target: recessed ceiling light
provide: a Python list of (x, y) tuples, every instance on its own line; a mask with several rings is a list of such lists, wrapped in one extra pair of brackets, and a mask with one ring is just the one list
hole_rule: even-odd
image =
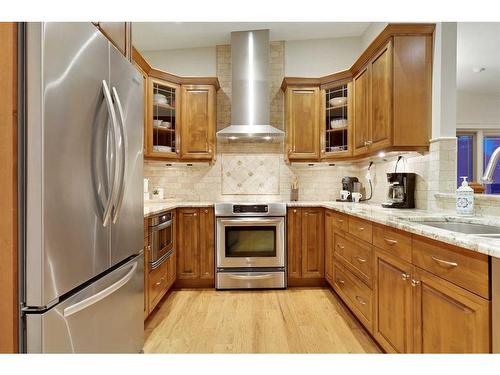
[(264, 138), (263, 136), (264, 140), (271, 140), (271, 136), (264, 136)]
[(484, 67), (473, 67), (472, 70), (475, 73), (480, 73), (486, 70), (485, 69)]
[(386, 153), (384, 151), (380, 151), (378, 155), (381, 159), (382, 158), (386, 156)]
[(235, 140), (239, 137), (234, 136), (230, 136), (229, 139), (234, 140)]

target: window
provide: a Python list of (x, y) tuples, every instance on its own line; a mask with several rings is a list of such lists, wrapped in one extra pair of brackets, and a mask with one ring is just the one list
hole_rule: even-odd
[[(493, 136), (485, 135), (483, 141), (483, 170), (485, 169), (492, 154), (495, 149), (500, 146), (500, 136)], [(486, 185), (486, 194), (500, 194), (500, 163), (497, 165), (493, 175), (493, 179), (494, 183)]]
[(464, 176), (468, 176), (468, 181), (474, 181), (474, 138), (475, 138), (473, 134), (457, 134), (457, 148), (458, 152), (457, 159), (457, 186), (460, 186), (462, 180), (460, 177)]

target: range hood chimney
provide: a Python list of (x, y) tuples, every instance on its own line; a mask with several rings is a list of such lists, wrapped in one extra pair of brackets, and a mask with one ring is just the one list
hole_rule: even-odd
[(248, 140), (246, 141), (264, 141), (283, 137), (285, 132), (270, 125), (269, 80), (269, 30), (257, 30), (253, 31), (231, 32), (232, 86), (231, 125), (217, 132), (217, 138)]

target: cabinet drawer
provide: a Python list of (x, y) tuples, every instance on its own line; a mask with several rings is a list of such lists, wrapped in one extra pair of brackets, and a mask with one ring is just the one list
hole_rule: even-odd
[(414, 264), (423, 269), (453, 283), (471, 291), (485, 298), (489, 298), (489, 269), (488, 256), (463, 249), (424, 238), (414, 236), (412, 245), (413, 247), (412, 255)]
[(339, 259), (345, 263), (347, 267), (369, 285), (373, 284), (372, 283), (373, 256), (371, 246), (367, 244), (356, 241), (350, 240), (346, 238), (338, 233), (335, 233), (334, 242), (334, 254)]
[(334, 288), (344, 301), (358, 318), (366, 327), (370, 332), (372, 331), (373, 301), (372, 291), (352, 273), (350, 271), (338, 264), (334, 264)]
[(412, 257), (411, 248), (412, 248), (411, 235), (407, 233), (385, 226), (377, 225), (373, 225), (373, 244), (379, 248), (384, 250), (403, 259), (408, 262), (411, 262)]
[(349, 233), (364, 241), (371, 243), (372, 241), (372, 224), (369, 222), (362, 219), (359, 219), (351, 216), (348, 221)]
[(163, 295), (164, 290), (168, 287), (168, 258), (157, 268), (149, 272), (149, 309), (150, 313), (154, 308)]
[(349, 228), (349, 218), (347, 215), (334, 211), (330, 211), (333, 217), (334, 224), (334, 228), (337, 229), (344, 230), (342, 231), (348, 232)]

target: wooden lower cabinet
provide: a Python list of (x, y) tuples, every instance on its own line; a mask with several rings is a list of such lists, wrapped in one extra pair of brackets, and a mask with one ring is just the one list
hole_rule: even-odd
[(150, 314), (154, 309), (173, 284), (176, 277), (176, 254), (174, 250), (170, 256), (155, 269), (148, 272), (148, 309)]
[(324, 285), (325, 270), (324, 235), (324, 208), (319, 208), (302, 207), (300, 208), (289, 208), (287, 218), (288, 254), (287, 253), (288, 265), (288, 286), (303, 286)]
[(325, 279), (332, 287), (334, 281), (333, 276), (334, 254), (334, 235), (336, 222), (336, 218), (330, 210), (325, 210), (325, 231), (324, 235), (325, 261)]
[(177, 208), (177, 271), (176, 286), (181, 287), (214, 287), (214, 275), (215, 269), (214, 262), (215, 242), (214, 238), (215, 232), (214, 212), (213, 208)]
[(387, 352), (406, 353), (411, 353), (413, 349), (412, 312), (412, 292), (411, 279), (412, 265), (394, 257), (386, 254), (380, 251), (375, 251), (375, 302), (376, 306), (375, 313), (374, 335), (378, 342)]
[(491, 351), (490, 332), (490, 302), (479, 296), (425, 271), (415, 267), (412, 282), (414, 286), (414, 312), (415, 320), (414, 324), (415, 330), (414, 351), (418, 353), (487, 353)]

